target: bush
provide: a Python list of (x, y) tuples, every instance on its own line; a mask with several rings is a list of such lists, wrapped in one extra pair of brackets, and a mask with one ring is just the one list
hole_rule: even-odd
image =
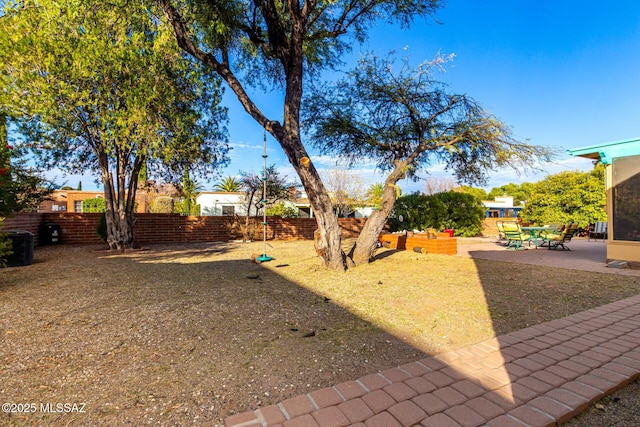
[(103, 212), (100, 217), (96, 232), (97, 232), (97, 234), (103, 242), (107, 243), (107, 230), (106, 215), (103, 210)]
[(178, 213), (183, 215), (200, 216), (201, 212), (201, 206), (186, 198), (181, 201), (176, 202), (174, 208), (174, 213)]
[[(5, 233), (0, 232), (0, 267), (4, 267), (6, 258), (13, 253), (13, 248), (11, 240), (7, 238)], [(0, 228), (1, 230), (4, 219), (0, 217)]]
[(282, 201), (280, 201), (275, 204), (266, 210), (266, 216), (276, 216), (284, 218), (299, 218), (299, 211), (297, 207), (292, 204)]
[(89, 199), (83, 200), (82, 205), (82, 212), (91, 213), (102, 213), (106, 211), (105, 198), (93, 198)]
[(153, 201), (151, 209), (151, 213), (174, 213), (174, 202), (172, 198), (168, 196), (157, 196)]
[(485, 211), (484, 207), (479, 199), (470, 194), (451, 191), (428, 196), (416, 193), (398, 198), (394, 207), (394, 211), (389, 219), (389, 224), (392, 231), (409, 230), (425, 230), (429, 228), (434, 228), (439, 230), (454, 229), (457, 236), (472, 237), (482, 233), (482, 222)]

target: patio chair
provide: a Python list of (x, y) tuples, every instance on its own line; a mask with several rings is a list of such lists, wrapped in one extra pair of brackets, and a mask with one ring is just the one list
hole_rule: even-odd
[(559, 235), (555, 234), (548, 234), (545, 236), (545, 240), (548, 244), (548, 249), (552, 249), (556, 250), (558, 247), (562, 247), (563, 250), (572, 250), (564, 244), (570, 242), (573, 236), (577, 230), (577, 224), (570, 224), (564, 228), (564, 229)]
[(508, 228), (511, 224), (517, 225), (517, 222), (513, 221), (496, 221), (496, 225), (498, 230), (498, 241), (507, 240), (506, 237), (504, 229), (504, 225), (507, 224)]
[(588, 240), (589, 242), (593, 237), (595, 241), (599, 237), (605, 240), (607, 239), (608, 229), (608, 222), (596, 222), (593, 227), (589, 230), (588, 235)]
[(530, 235), (526, 233), (523, 233), (519, 225), (515, 222), (508, 222), (503, 224), (503, 231), (505, 235), (507, 242), (506, 248), (518, 250), (522, 247), (524, 242), (530, 240)]

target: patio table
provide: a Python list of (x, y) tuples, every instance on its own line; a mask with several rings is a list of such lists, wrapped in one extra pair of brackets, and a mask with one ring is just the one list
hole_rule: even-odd
[[(529, 245), (533, 240), (536, 250), (540, 246), (544, 246), (545, 241), (542, 235), (542, 231), (551, 231), (555, 230), (555, 227), (541, 226), (542, 227), (529, 226), (521, 227), (521, 230), (524, 231), (529, 232), (530, 235), (529, 240)], [(540, 242), (538, 241), (543, 240)]]

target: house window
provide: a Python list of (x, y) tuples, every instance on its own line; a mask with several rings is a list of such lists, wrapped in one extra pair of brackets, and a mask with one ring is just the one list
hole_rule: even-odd
[(75, 201), (74, 202), (74, 212), (83, 212), (82, 206), (82, 202), (81, 200), (77, 200)]
[(640, 156), (632, 156), (621, 158), (614, 158), (612, 163), (613, 181), (613, 240), (636, 241), (640, 241), (640, 217), (637, 212), (640, 212)]
[(223, 205), (222, 208), (222, 215), (225, 216), (233, 216), (235, 212), (234, 207), (233, 205)]

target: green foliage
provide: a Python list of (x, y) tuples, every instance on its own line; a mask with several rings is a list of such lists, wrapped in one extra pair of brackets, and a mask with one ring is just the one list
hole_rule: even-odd
[(103, 242), (107, 242), (107, 227), (106, 216), (104, 212), (104, 210), (102, 214), (100, 217), (97, 227), (96, 232), (99, 237)]
[(219, 107), (222, 95), (219, 79), (201, 65), (186, 58), (178, 47), (169, 25), (156, 8), (148, 2), (130, 2), (126, 0), (103, 1), (97, 0), (60, 2), (56, 0), (29, 0), (22, 2), (5, 2), (0, 21), (0, 105), (6, 106), (18, 130), (29, 141), (39, 164), (46, 167), (55, 166), (72, 173), (92, 170), (102, 176), (110, 231), (114, 231), (112, 247), (129, 247), (132, 243), (133, 212), (137, 177), (145, 164), (149, 174), (175, 183), (187, 168), (195, 174), (204, 175), (227, 162), (226, 128), (226, 109)]
[(526, 167), (532, 164), (531, 159), (549, 160), (554, 152), (550, 148), (529, 145), (514, 139), (508, 126), (486, 111), (480, 103), (465, 94), (451, 93), (446, 85), (433, 76), (451, 57), (438, 57), (413, 69), (408, 59), (399, 62), (392, 54), (385, 58), (369, 55), (362, 58), (355, 69), (334, 84), (318, 85), (306, 92), (303, 122), (312, 142), (326, 154), (338, 154), (354, 162), (364, 157), (375, 159), (380, 170), (389, 172), (391, 176), (417, 178), (417, 172), (435, 162), (444, 163), (446, 170), (451, 171), (459, 182), (483, 184), (486, 180), (489, 172), (503, 166)]
[(83, 200), (82, 205), (82, 212), (93, 213), (104, 213), (106, 208), (105, 202), (104, 198), (92, 198)]
[(233, 176), (228, 176), (218, 183), (214, 185), (213, 190), (221, 192), (238, 192), (242, 190), (243, 184), (241, 180)]
[(384, 188), (384, 183), (376, 183), (370, 185), (365, 195), (367, 204), (370, 206), (377, 208), (375, 209), (380, 209), (382, 204), (382, 200)]
[(477, 188), (469, 186), (461, 186), (457, 187), (452, 190), (455, 191), (473, 195), (475, 197), (479, 200), (487, 200), (488, 195), (487, 194), (485, 190), (481, 188)]
[(422, 230), (433, 228), (440, 230), (449, 229), (454, 229), (457, 236), (470, 237), (479, 235), (482, 230), (482, 221), (485, 210), (479, 199), (473, 195), (452, 191), (427, 196), (417, 193), (399, 197), (396, 202), (393, 213), (388, 222), (392, 231), (407, 230)]
[(299, 209), (290, 203), (287, 203), (283, 201), (280, 201), (275, 204), (266, 210), (266, 216), (276, 216), (284, 218), (299, 218)]
[(200, 216), (201, 212), (201, 205), (194, 203), (188, 199), (184, 199), (174, 203), (174, 213), (178, 213), (183, 215)]
[(580, 227), (585, 227), (598, 221), (606, 221), (606, 197), (604, 179), (604, 165), (599, 164), (590, 172), (566, 171), (550, 176), (532, 185), (528, 201), (522, 212), (522, 220), (538, 225), (560, 223), (566, 224), (575, 223)]
[(190, 179), (188, 169), (185, 169), (183, 177), (181, 194), (182, 192), (182, 199), (174, 205), (174, 209), (175, 213), (179, 213), (185, 215), (199, 216), (201, 211), (200, 205), (196, 204), (196, 198), (201, 186), (199, 186), (197, 182)]
[(157, 196), (153, 201), (151, 209), (151, 213), (174, 213), (174, 200), (169, 196)]
[(514, 206), (520, 206), (523, 202), (525, 203), (529, 200), (529, 196), (534, 185), (534, 184), (528, 182), (524, 182), (521, 184), (517, 184), (511, 183), (504, 185), (500, 187), (496, 187), (492, 188), (488, 195), (488, 200), (493, 200), (497, 197), (505, 196), (509, 196), (513, 197), (514, 201), (513, 200)]
[(53, 183), (39, 176), (39, 170), (29, 167), (23, 157), (23, 151), (17, 147), (8, 145), (7, 119), (0, 108), (0, 215), (10, 215), (14, 212), (27, 211), (36, 211), (42, 201), (50, 195), (54, 187)]
[[(5, 267), (5, 261), (6, 257), (12, 254), (13, 252), (12, 242), (7, 237), (4, 233), (0, 232), (0, 267)], [(2, 229), (4, 218), (0, 217), (0, 230)]]

